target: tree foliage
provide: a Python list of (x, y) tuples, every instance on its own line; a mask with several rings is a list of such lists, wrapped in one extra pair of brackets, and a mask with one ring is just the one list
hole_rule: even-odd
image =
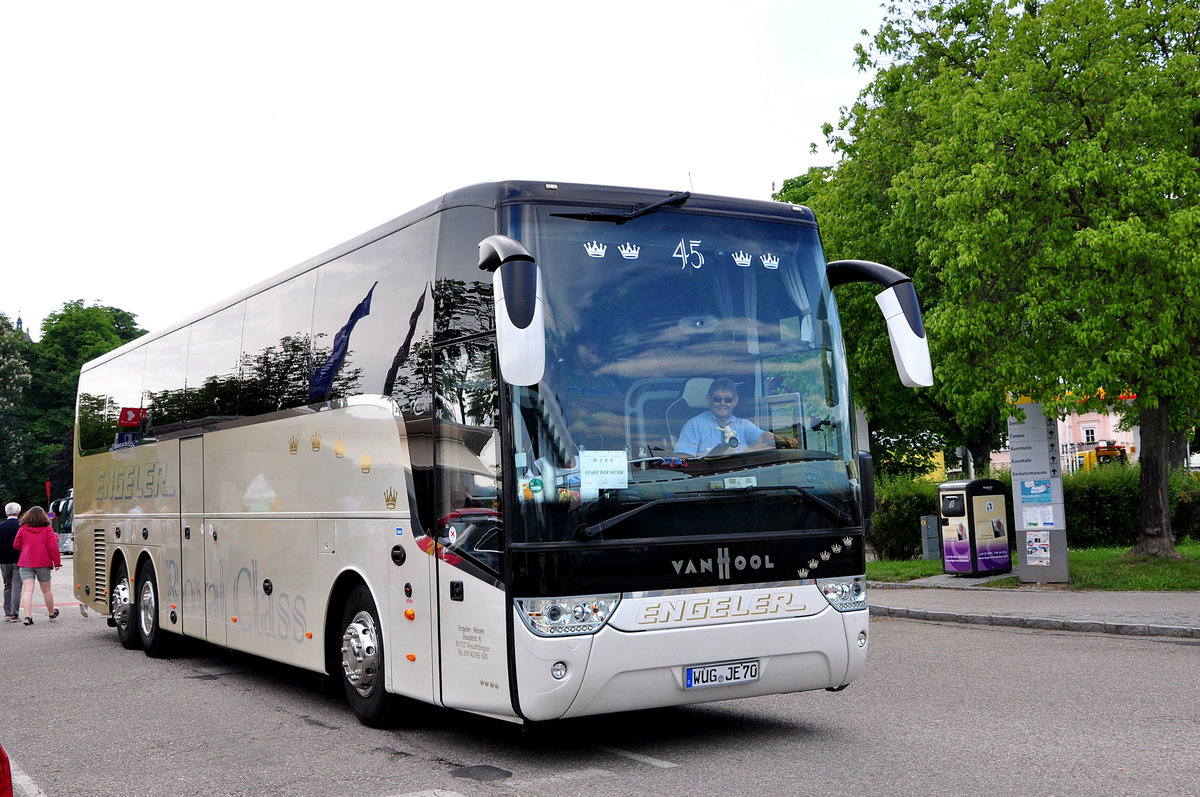
[(9, 499), (3, 496), (17, 496), (17, 486), (25, 470), (28, 445), (28, 435), (21, 421), (20, 410), (30, 383), (30, 374), (26, 359), (27, 342), (6, 316), (0, 313), (0, 503), (6, 503)]
[[(896, 5), (860, 60), (877, 75), (828, 138), (842, 159), (831, 174), (810, 174), (805, 185), (835, 256), (878, 257), (912, 274), (926, 311), (937, 385), (914, 396), (900, 414), (969, 445), (998, 434), (1011, 392), (1029, 393), (1052, 411), (1103, 406), (1123, 392), (1137, 394), (1127, 407), (1142, 428), (1142, 510), (1138, 553), (1174, 554), (1167, 495), (1168, 449), (1177, 431), (1192, 422), (1200, 387), (1200, 255), (1197, 241), (1200, 213), (1200, 12), (1195, 1), (1089, 0), (918, 2)], [(876, 338), (853, 363), (873, 421), (901, 407), (872, 378), (882, 347)], [(852, 296), (845, 304), (852, 318), (865, 311)]]
[(53, 497), (63, 496), (71, 485), (73, 469), (72, 446), (76, 392), (81, 365), (145, 333), (136, 325), (136, 315), (120, 309), (96, 304), (85, 306), (81, 299), (65, 302), (61, 309), (47, 316), (42, 323), (40, 341), (27, 345), (26, 364), (32, 379), (15, 412), (18, 424), (24, 434), (22, 470), (9, 488), (22, 505), (45, 502), (45, 482), (50, 480)]

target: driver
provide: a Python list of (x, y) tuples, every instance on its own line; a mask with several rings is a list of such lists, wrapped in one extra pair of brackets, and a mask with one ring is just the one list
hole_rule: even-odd
[(707, 392), (708, 410), (692, 418), (684, 424), (675, 447), (675, 456), (685, 458), (700, 457), (715, 453), (743, 452), (753, 446), (773, 444), (775, 438), (771, 432), (762, 430), (749, 420), (734, 416), (733, 412), (739, 401), (736, 383), (727, 378), (720, 378), (713, 381)]

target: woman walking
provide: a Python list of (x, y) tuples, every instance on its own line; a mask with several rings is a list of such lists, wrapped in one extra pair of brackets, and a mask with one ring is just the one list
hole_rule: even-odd
[(35, 577), (41, 588), (50, 619), (56, 618), (60, 613), (54, 606), (51, 588), (51, 568), (58, 570), (61, 566), (57, 539), (47, 515), (41, 507), (33, 506), (21, 518), (21, 525), (12, 545), (20, 552), (18, 564), (23, 581), (22, 588), (22, 607), (24, 614), (23, 625), (33, 625), (32, 613), (33, 589)]

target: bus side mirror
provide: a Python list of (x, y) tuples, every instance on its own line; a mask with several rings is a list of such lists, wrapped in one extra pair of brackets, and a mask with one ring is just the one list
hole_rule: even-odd
[(530, 386), (541, 381), (545, 368), (545, 327), (542, 302), (542, 286), (540, 269), (527, 249), (515, 239), (501, 235), (492, 235), (479, 243), (479, 268), (493, 273), (493, 293), (498, 356), (501, 376), (509, 385)]
[(873, 460), (872, 456), (869, 452), (861, 451), (857, 454), (858, 459), (860, 486), (862, 501), (862, 511), (865, 519), (871, 517), (875, 509), (875, 484)]
[(892, 354), (902, 383), (909, 387), (928, 387), (934, 384), (927, 338), (915, 289), (910, 279), (899, 271), (875, 262), (855, 260), (843, 260), (827, 263), (827, 276), (831, 287), (846, 283), (860, 281), (873, 282), (883, 285), (886, 289), (875, 297), (887, 322)]

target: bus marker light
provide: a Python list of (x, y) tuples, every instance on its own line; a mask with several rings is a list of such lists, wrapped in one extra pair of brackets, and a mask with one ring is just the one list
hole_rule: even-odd
[(406, 655), (406, 659), (410, 661), (411, 662), (416, 662), (416, 655), (411, 653)]
[(235, 624), (238, 620), (236, 616), (232, 616), (234, 617), (231, 617), (231, 621)]
[(405, 609), (404, 614), (405, 618), (412, 622), (415, 618), (415, 611), (412, 609)]
[(313, 634), (311, 633), (313, 632), (306, 632), (305, 636), (306, 636), (307, 639), (312, 639)]

